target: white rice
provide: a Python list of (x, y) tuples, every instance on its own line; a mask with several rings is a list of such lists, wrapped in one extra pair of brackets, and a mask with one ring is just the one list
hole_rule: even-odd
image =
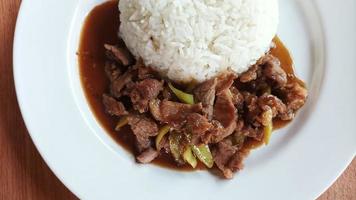
[(279, 13), (278, 8), (278, 0), (120, 0), (119, 7), (121, 14), (120, 35), (129, 49), (137, 59), (142, 58), (145, 64), (154, 68), (171, 79), (182, 82), (188, 82), (192, 80), (203, 81), (231, 69), (237, 73), (244, 72), (269, 50), (271, 42), (277, 31)]

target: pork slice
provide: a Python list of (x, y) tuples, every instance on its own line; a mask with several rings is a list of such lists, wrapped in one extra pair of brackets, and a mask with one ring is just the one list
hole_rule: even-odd
[(103, 97), (103, 103), (105, 107), (105, 111), (109, 114), (113, 116), (120, 116), (127, 115), (128, 113), (125, 108), (123, 104), (112, 97), (108, 95), (104, 94)]
[(136, 147), (137, 151), (141, 153), (142, 152), (143, 152), (147, 149), (151, 148), (152, 146), (152, 142), (150, 138), (151, 137), (135, 136), (136, 142)]
[(236, 109), (233, 102), (232, 95), (229, 89), (227, 89), (218, 94), (216, 98), (217, 98), (215, 103), (214, 108), (213, 118), (221, 123), (225, 128), (230, 126), (233, 122), (235, 122), (237, 119)]
[(108, 57), (124, 65), (124, 66), (128, 66), (133, 64), (134, 60), (133, 56), (131, 55), (129, 51), (125, 48), (118, 47), (114, 45), (105, 44), (104, 46), (107, 51), (107, 53)]
[(196, 144), (194, 145), (199, 145), (204, 143), (202, 139), (202, 137), (204, 137), (208, 130), (209, 130), (214, 127), (213, 126), (206, 117), (200, 114), (196, 113), (192, 113), (187, 116), (187, 121), (183, 132), (190, 134), (191, 134), (191, 143)]
[(215, 143), (219, 142), (230, 135), (234, 132), (236, 128), (237, 114), (236, 109), (233, 103), (232, 96), (229, 89), (226, 89), (226, 90), (220, 93), (216, 98), (217, 98), (214, 106), (214, 111), (212, 124), (213, 126), (205, 136), (203, 140), (203, 141), (210, 140), (210, 142)]
[(307, 89), (295, 82), (296, 83), (289, 84), (286, 88), (286, 101), (288, 108), (293, 110), (295, 111), (301, 108), (305, 103), (307, 99), (308, 95)]
[(188, 115), (194, 113), (201, 113), (202, 111), (202, 105), (201, 103), (192, 105), (174, 102), (163, 100), (161, 105), (160, 106), (160, 110), (163, 121), (173, 126), (174, 127), (180, 127), (185, 124)]
[(227, 72), (217, 77), (216, 90), (216, 94), (218, 94), (218, 95), (228, 89), (232, 86), (235, 80), (236, 79), (238, 78), (236, 74), (232, 72)]
[(296, 113), (306, 102), (308, 95), (307, 89), (302, 86), (299, 83), (296, 82), (288, 84), (287, 85), (286, 87), (281, 89), (282, 91), (283, 97), (283, 101), (287, 106), (287, 112), (278, 116), (283, 120), (292, 120), (295, 116)]
[(191, 113), (187, 115), (187, 122), (186, 127), (187, 131), (193, 134), (202, 134), (204, 133), (211, 128), (212, 128), (212, 125), (207, 118), (200, 114), (196, 113)]
[(243, 108), (244, 98), (244, 97), (238, 89), (234, 86), (233, 85), (230, 89), (230, 91), (232, 95), (232, 101), (235, 106), (237, 109), (241, 109)]
[(157, 97), (162, 90), (163, 88), (163, 81), (159, 81), (155, 79), (145, 79), (145, 80), (138, 82), (137, 82), (133, 84), (128, 87), (128, 91), (126, 92), (131, 99), (132, 105), (133, 103), (133, 108), (141, 113), (147, 112), (148, 110), (149, 102)]
[(158, 121), (163, 122), (164, 120), (162, 119), (160, 105), (161, 105), (161, 101), (158, 99), (154, 99), (149, 102), (149, 110), (153, 118)]
[(138, 76), (139, 80), (150, 79), (154, 78), (155, 76), (155, 72), (152, 68), (148, 67), (145, 66), (142, 62), (143, 61), (138, 61), (137, 65), (136, 63), (138, 70)]
[(133, 77), (135, 72), (134, 71), (129, 69), (122, 75), (117, 78), (111, 82), (111, 93), (114, 97), (119, 98), (122, 96), (122, 91), (126, 85), (127, 85), (132, 82)]
[(258, 104), (260, 108), (264, 111), (267, 111), (268, 109), (272, 109), (273, 117), (275, 117), (278, 115), (279, 115), (283, 114), (287, 112), (287, 107), (280, 99), (273, 95), (268, 94), (264, 94), (258, 98)]
[(115, 63), (111, 62), (107, 62), (105, 65), (105, 72), (107, 77), (109, 78), (110, 82), (111, 82), (117, 79), (121, 74), (121, 70), (117, 67)]
[(286, 72), (281, 68), (279, 59), (271, 55), (265, 55), (260, 61), (261, 65), (263, 65), (263, 75), (272, 83), (275, 88), (280, 88), (284, 87), (287, 83), (287, 81), (288, 81)]
[(156, 123), (151, 119), (145, 116), (141, 115), (129, 115), (128, 118), (128, 122), (133, 132), (136, 136), (142, 136), (147, 137), (156, 136), (158, 133), (158, 127)]
[(262, 141), (264, 134), (263, 129), (260, 127), (254, 127), (250, 124), (246, 124), (242, 129), (240, 133), (241, 134), (250, 138), (252, 138), (258, 141)]
[(139, 80), (150, 79), (154, 79), (156, 77), (157, 73), (155, 70), (148, 66), (145, 66), (142, 59), (139, 59), (133, 67), (135, 70), (136, 68), (138, 72), (137, 77)]
[(256, 125), (260, 125), (258, 121), (258, 119), (262, 112), (262, 110), (258, 104), (258, 97), (254, 94), (247, 92), (243, 92), (244, 100), (244, 118), (246, 122)]
[(197, 101), (202, 103), (203, 107), (203, 114), (210, 120), (212, 119), (213, 115), (213, 107), (215, 99), (216, 87), (217, 83), (217, 79), (215, 78), (210, 80), (209, 80), (202, 83), (195, 88), (194, 93), (195, 98)]
[(225, 178), (230, 179), (232, 178), (235, 171), (235, 169), (232, 169), (228, 166), (231, 159), (236, 153), (238, 149), (231, 144), (233, 143), (229, 140), (224, 140), (213, 146), (212, 151), (212, 153), (214, 160), (215, 163), (218, 168), (222, 173)]
[(139, 152), (142, 152), (150, 147), (151, 145), (150, 137), (156, 136), (158, 133), (158, 127), (154, 120), (142, 115), (135, 115), (133, 114), (128, 116), (128, 123), (130, 126), (133, 133), (136, 137), (137, 145)]
[(151, 162), (156, 158), (159, 156), (159, 152), (153, 149), (153, 148), (149, 148), (143, 152), (138, 156), (136, 158), (139, 163), (141, 163), (146, 164)]
[[(230, 159), (226, 167), (228, 169), (232, 171), (233, 172), (239, 171), (243, 169), (244, 166), (243, 163), (244, 158), (248, 155), (243, 154), (245, 153), (240, 152), (236, 152)], [(229, 176), (225, 177), (228, 178), (229, 178)]]
[(190, 114), (195, 113), (201, 113), (202, 111), (202, 104), (200, 103), (192, 105), (175, 102), (170, 101), (166, 100), (161, 101), (157, 100), (154, 100), (150, 102), (150, 111), (153, 117), (157, 120), (163, 123), (167, 123), (171, 126), (175, 128), (180, 128), (184, 126), (187, 120), (187, 116)]
[(242, 131), (245, 125), (243, 119), (239, 119), (241, 120), (238, 120), (236, 128), (234, 133), (230, 137), (234, 145), (239, 149), (241, 149), (244, 145), (244, 143), (246, 139), (246, 137)]
[[(223, 127), (218, 121), (214, 121), (211, 123), (215, 126), (213, 128), (209, 130), (207, 134), (205, 135), (205, 139), (209, 139), (209, 142), (212, 143), (217, 143), (223, 140), (232, 134), (233, 134), (236, 129), (237, 125), (236, 121), (232, 122), (229, 126), (225, 127)], [(204, 139), (203, 141), (205, 141)]]
[(258, 72), (258, 67), (259, 67), (258, 65), (254, 65), (250, 67), (248, 71), (245, 72), (240, 75), (239, 79), (241, 83), (245, 83), (250, 82), (257, 79), (258, 75), (257, 70)]

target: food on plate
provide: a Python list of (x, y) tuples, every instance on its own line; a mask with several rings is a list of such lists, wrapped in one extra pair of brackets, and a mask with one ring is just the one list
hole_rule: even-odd
[(132, 0), (120, 0), (119, 5), (121, 15), (117, 9), (117, 1), (111, 1), (97, 7), (90, 13), (84, 26), (78, 53), (83, 87), (92, 110), (105, 129), (121, 144), (135, 154), (138, 163), (154, 163), (178, 169), (215, 169), (225, 178), (232, 178), (235, 173), (243, 168), (243, 161), (252, 149), (271, 142), (272, 131), (285, 125), (295, 118), (296, 114), (306, 102), (308, 93), (304, 83), (294, 75), (293, 63), (288, 51), (276, 35), (278, 20), (278, 0), (261, 0), (239, 1), (232, 0), (216, 1), (185, 1), (163, 0), (154, 1)]

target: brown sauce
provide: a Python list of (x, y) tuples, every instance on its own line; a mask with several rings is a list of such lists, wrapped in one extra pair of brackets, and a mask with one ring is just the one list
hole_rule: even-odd
[[(86, 97), (90, 107), (96, 118), (101, 125), (112, 137), (116, 141), (127, 150), (135, 154), (134, 139), (128, 127), (119, 132), (115, 131), (114, 128), (118, 120), (117, 118), (110, 116), (105, 113), (102, 101), (102, 95), (108, 92), (109, 81), (105, 75), (104, 68), (106, 60), (104, 44), (117, 44), (123, 42), (118, 39), (117, 34), (119, 26), (119, 12), (117, 7), (118, 1), (114, 0), (102, 4), (94, 8), (89, 14), (86, 19), (82, 30), (78, 52), (78, 56), (81, 80)], [(271, 50), (271, 54), (280, 59), (282, 68), (288, 73), (289, 81), (297, 81), (303, 85), (305, 84), (294, 75), (293, 62), (288, 51), (277, 36), (274, 40), (276, 47)], [(168, 154), (163, 154), (152, 163), (165, 167), (176, 169), (189, 171), (194, 169), (187, 165), (183, 166), (177, 166), (175, 161)], [(261, 145), (261, 143), (251, 140), (245, 148), (247, 150)], [(289, 122), (281, 121), (274, 121), (274, 128), (277, 129), (285, 126)], [(204, 165), (200, 163), (196, 169), (205, 169)]]

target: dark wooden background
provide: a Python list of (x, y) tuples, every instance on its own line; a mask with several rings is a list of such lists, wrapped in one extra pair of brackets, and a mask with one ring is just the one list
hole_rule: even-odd
[[(0, 200), (35, 199), (33, 200), (62, 199), (77, 199), (55, 176), (50, 170), (40, 156), (29, 136), (19, 110), (16, 98), (13, 78), (12, 55), (12, 45), (16, 19), (21, 0), (0, 0)], [(333, 200), (356, 200), (356, 159), (347, 170), (332, 187), (318, 199), (322, 200), (328, 199)]]

